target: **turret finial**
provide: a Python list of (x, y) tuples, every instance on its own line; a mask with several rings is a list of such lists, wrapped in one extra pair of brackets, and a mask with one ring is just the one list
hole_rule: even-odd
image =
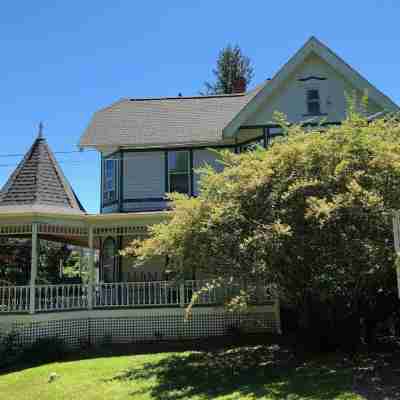
[(39, 124), (38, 139), (43, 139), (43, 124), (41, 121)]

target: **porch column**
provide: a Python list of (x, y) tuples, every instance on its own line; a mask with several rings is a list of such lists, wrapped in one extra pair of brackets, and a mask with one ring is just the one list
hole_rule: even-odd
[(94, 298), (94, 285), (95, 281), (94, 254), (94, 244), (93, 229), (91, 226), (89, 229), (89, 235), (88, 239), (89, 245), (88, 271), (88, 309), (92, 309), (93, 308)]
[(38, 238), (38, 227), (36, 223), (32, 223), (31, 246), (31, 260), (30, 283), (30, 314), (35, 314), (35, 290), (37, 274), (38, 258), (38, 247), (39, 243)]

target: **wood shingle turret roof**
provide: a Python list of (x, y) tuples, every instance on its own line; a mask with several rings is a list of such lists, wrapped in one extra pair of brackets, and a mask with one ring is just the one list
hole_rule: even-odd
[(34, 212), (45, 212), (73, 214), (84, 214), (85, 211), (66, 178), (45, 139), (42, 134), (42, 129), (40, 127), (38, 136), (28, 152), (12, 174), (0, 192), (0, 213), (4, 213), (21, 211)]

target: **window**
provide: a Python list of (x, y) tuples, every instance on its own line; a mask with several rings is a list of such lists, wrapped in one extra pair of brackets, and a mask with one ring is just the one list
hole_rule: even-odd
[(169, 192), (177, 192), (186, 194), (190, 194), (190, 172), (189, 151), (169, 151), (168, 154), (168, 172), (169, 188)]
[(111, 202), (116, 200), (116, 160), (112, 159), (109, 159), (104, 161), (104, 185), (103, 198), (105, 202)]
[(309, 115), (319, 115), (321, 114), (320, 105), (320, 100), (319, 91), (316, 89), (311, 89), (307, 90), (307, 111)]
[(255, 150), (261, 146), (262, 147), (264, 147), (264, 138), (258, 138), (260, 139), (256, 139), (253, 141), (240, 146), (239, 147), (239, 151), (240, 153), (244, 152), (251, 151)]

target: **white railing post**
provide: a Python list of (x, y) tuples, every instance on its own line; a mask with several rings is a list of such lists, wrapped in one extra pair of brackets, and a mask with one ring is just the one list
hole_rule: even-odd
[(31, 246), (31, 260), (30, 283), (30, 303), (29, 310), (30, 314), (35, 314), (35, 302), (36, 280), (37, 276), (38, 256), (38, 227), (36, 223), (32, 223)]
[(93, 228), (89, 226), (89, 249), (88, 270), (88, 309), (93, 309), (94, 303), (94, 272), (95, 274), (94, 267), (94, 247)]
[(185, 281), (182, 281), (179, 286), (180, 298), (180, 307), (185, 307)]

